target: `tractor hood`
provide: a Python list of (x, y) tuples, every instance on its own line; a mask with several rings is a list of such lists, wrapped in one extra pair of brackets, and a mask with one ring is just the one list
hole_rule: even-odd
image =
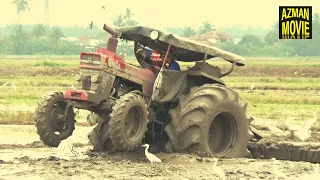
[[(117, 33), (120, 38), (137, 42), (142, 45), (149, 47), (159, 52), (168, 50), (167, 49), (170, 43), (171, 45), (170, 54), (174, 56), (177, 61), (192, 62), (199, 61), (203, 60), (206, 53), (208, 59), (216, 57), (219, 57), (232, 63), (234, 63), (239, 66), (245, 66), (245, 58), (235, 54), (220, 49), (216, 47), (208, 46), (198, 42), (192, 40), (168, 33), (163, 32), (152, 28), (140, 26), (128, 26), (126, 27), (121, 27), (115, 29)], [(151, 39), (151, 32), (158, 31), (156, 40)]]

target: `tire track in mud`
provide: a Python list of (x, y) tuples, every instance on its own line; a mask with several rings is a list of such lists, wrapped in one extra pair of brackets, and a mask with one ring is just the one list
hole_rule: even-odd
[[(278, 160), (299, 161), (309, 162), (314, 163), (320, 163), (320, 133), (316, 132), (312, 132), (311, 137), (306, 140), (307, 141), (302, 141), (295, 137), (281, 136), (271, 135), (266, 137), (258, 142), (251, 142), (248, 144), (248, 148), (253, 158), (258, 159), (269, 159), (274, 158)], [(259, 131), (262, 132), (264, 131)]]
[(250, 151), (253, 158), (258, 159), (268, 159), (275, 158), (279, 160), (300, 161), (316, 163), (320, 163), (320, 143), (316, 144), (306, 143), (284, 142), (277, 143), (270, 141), (262, 141), (264, 142), (254, 143), (250, 143), (248, 147), (249, 151)]
[[(0, 149), (14, 149), (21, 148), (19, 149), (30, 148), (48, 148), (48, 146), (44, 145), (42, 141), (33, 141), (35, 142), (24, 144), (0, 144)], [(83, 147), (88, 146), (91, 144), (87, 143), (73, 143), (73, 146), (76, 147)]]
[[(20, 157), (11, 162), (6, 162), (0, 166), (11, 171), (0, 171), (0, 176), (4, 179), (14, 179), (26, 177), (29, 178), (38, 177), (50, 179), (95, 179), (93, 178), (102, 179), (170, 179), (219, 179), (216, 173), (213, 169), (213, 162), (208, 158), (200, 158), (196, 155), (187, 154), (165, 153), (156, 154), (163, 160), (163, 163), (151, 165), (144, 157), (143, 154), (130, 152), (130, 153), (108, 153), (91, 154), (87, 157), (83, 159), (78, 159), (66, 160), (59, 157), (51, 156), (40, 158), (31, 158), (27, 156)], [(315, 167), (309, 163), (283, 161), (279, 161), (275, 164), (269, 160), (260, 160), (240, 158), (241, 159), (220, 159), (218, 165), (224, 172), (227, 179), (274, 179), (279, 176), (272, 168), (280, 169), (288, 178), (295, 179), (299, 179), (300, 175), (305, 174), (312, 174)]]

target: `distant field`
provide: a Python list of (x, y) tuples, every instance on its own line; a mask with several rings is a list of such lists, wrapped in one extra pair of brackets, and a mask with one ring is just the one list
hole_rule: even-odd
[[(249, 58), (245, 67), (237, 67), (231, 75), (223, 78), (228, 87), (235, 89), (249, 104), (249, 111), (256, 119), (280, 122), (289, 120), (293, 120), (300, 123), (304, 120), (312, 116), (311, 112), (316, 110), (320, 113), (320, 58), (314, 57), (308, 57), (306, 58), (282, 58), (278, 59), (266, 58)], [(79, 56), (2, 56), (0, 58), (0, 123), (5, 124), (34, 124), (34, 110), (39, 97), (48, 91), (64, 91), (72, 86), (73, 82), (73, 74), (78, 70)], [(225, 70), (230, 66), (228, 62), (221, 60), (212, 60), (208, 63), (221, 67)], [(184, 69), (194, 63), (179, 63)], [(86, 113), (83, 113), (78, 116), (83, 122)], [(131, 57), (127, 61), (133, 64), (138, 65)], [(249, 91), (250, 87), (254, 84), (255, 88), (253, 92)], [(1, 86), (8, 82), (8, 86), (2, 87)]]

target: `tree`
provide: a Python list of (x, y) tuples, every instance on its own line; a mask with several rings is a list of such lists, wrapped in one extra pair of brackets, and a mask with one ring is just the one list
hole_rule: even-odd
[(12, 46), (12, 50), (14, 54), (18, 54), (19, 55), (28, 53), (27, 52), (27, 38), (26, 34), (23, 29), (22, 25), (18, 25), (16, 29), (15, 30), (14, 35), (11, 36)]
[(271, 27), (271, 29), (267, 34), (264, 39), (267, 44), (270, 45), (274, 45), (274, 44), (279, 42), (279, 21), (276, 21)]
[(49, 39), (53, 42), (57, 42), (59, 41), (61, 37), (65, 37), (63, 33), (59, 27), (53, 27), (50, 32), (49, 35)]
[(196, 31), (190, 26), (188, 26), (184, 28), (183, 31), (183, 35), (181, 36), (185, 37), (189, 37), (194, 36), (196, 35)]
[(263, 45), (264, 45), (262, 40), (258, 37), (254, 35), (244, 35), (241, 39), (238, 44), (241, 45), (243, 45), (249, 47), (263, 47)]
[(47, 32), (47, 30), (45, 26), (46, 25), (41, 24), (37, 24), (35, 28), (33, 30), (32, 34), (34, 37), (38, 37), (45, 36)]
[(165, 31), (169, 33), (171, 33), (179, 36), (183, 36), (183, 28), (171, 27), (167, 27)]
[(134, 20), (130, 19), (128, 20), (123, 24), (126, 26), (134, 26), (138, 25), (138, 22)]
[(268, 34), (266, 35), (264, 39), (266, 43), (266, 44), (270, 45), (274, 45), (274, 44), (279, 42), (279, 33), (275, 31), (271, 30), (273, 31), (268, 32)]
[(15, 0), (11, 3), (15, 5), (17, 9), (17, 13), (19, 16), (17, 24), (19, 24), (20, 19), (22, 14), (23, 13), (27, 10), (31, 11), (30, 10), (29, 5), (29, 0)]
[[(124, 14), (121, 14), (117, 15), (113, 21), (113, 25), (120, 27), (127, 26), (135, 26), (139, 24), (140, 23), (133, 19), (134, 14), (132, 13), (131, 9), (127, 8)], [(117, 49), (120, 54), (133, 55), (133, 44), (125, 41), (121, 42), (119, 42), (118, 45)], [(106, 46), (104, 45), (106, 44), (105, 39), (101, 38), (99, 38), (99, 46), (102, 45)]]
[(116, 27), (120, 27), (123, 26), (125, 21), (122, 15), (121, 14), (117, 16), (116, 17), (113, 21), (113, 25), (118, 26)]
[(212, 31), (216, 30), (213, 24), (210, 23), (206, 21), (205, 22), (204, 21), (200, 27), (199, 32), (199, 34), (201, 34)]
[(126, 19), (130, 19), (134, 14), (132, 12), (130, 8), (126, 8), (126, 10), (124, 18)]
[(116, 17), (113, 21), (113, 25), (118, 26), (116, 27), (131, 26), (135, 26), (139, 23), (136, 20), (132, 19), (133, 15), (134, 15), (130, 9), (128, 8), (127, 8), (125, 13), (123, 14), (125, 15), (120, 14), (116, 16)]

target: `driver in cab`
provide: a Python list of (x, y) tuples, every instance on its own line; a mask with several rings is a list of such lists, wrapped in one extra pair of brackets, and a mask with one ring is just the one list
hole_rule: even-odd
[[(166, 53), (165, 52), (159, 53), (153, 50), (144, 48), (144, 47), (139, 44), (137, 49), (136, 52), (137, 56), (138, 56), (143, 60), (149, 64), (153, 64), (152, 65), (161, 67)], [(172, 70), (181, 71), (179, 64), (175, 61), (173, 56), (172, 55), (168, 55), (164, 67), (167, 69)]]

